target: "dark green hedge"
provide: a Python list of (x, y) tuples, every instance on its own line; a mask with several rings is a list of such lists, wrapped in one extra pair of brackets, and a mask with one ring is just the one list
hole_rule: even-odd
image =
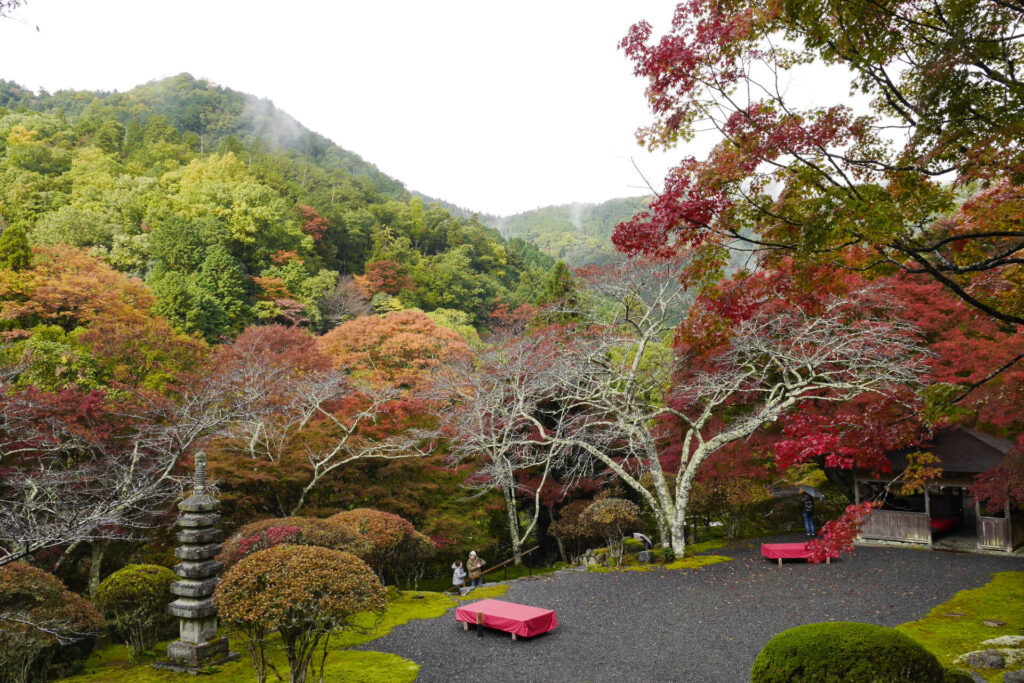
[(795, 627), (779, 634), (768, 643), (756, 659), (751, 674), (752, 683), (956, 683), (955, 673), (944, 669), (935, 656), (919, 644), (895, 629), (869, 624), (849, 622), (828, 622)]

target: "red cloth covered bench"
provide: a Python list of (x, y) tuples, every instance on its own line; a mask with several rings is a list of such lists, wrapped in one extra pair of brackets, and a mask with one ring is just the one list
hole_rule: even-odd
[[(799, 542), (797, 543), (765, 543), (761, 545), (761, 554), (768, 559), (777, 559), (781, 568), (783, 559), (810, 559), (811, 552), (806, 542)], [(838, 553), (833, 552), (825, 558), (828, 565), (832, 557), (838, 557)]]
[(556, 613), (552, 610), (523, 605), (492, 599), (486, 599), (456, 608), (456, 620), (462, 622), (464, 629), (468, 629), (468, 624), (473, 623), (511, 633), (513, 641), (518, 636), (533, 636), (553, 630), (557, 625)]
[(937, 532), (947, 532), (956, 529), (960, 523), (958, 518), (952, 517), (932, 517), (930, 520), (931, 529)]

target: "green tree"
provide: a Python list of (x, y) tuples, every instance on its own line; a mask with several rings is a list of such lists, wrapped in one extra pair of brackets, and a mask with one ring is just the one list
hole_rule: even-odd
[(209, 248), (198, 272), (197, 282), (200, 287), (216, 298), (225, 316), (225, 324), (231, 332), (239, 332), (245, 326), (247, 314), (246, 303), (248, 297), (247, 286), (248, 280), (241, 266), (222, 245), (214, 245)]
[(149, 283), (156, 300), (152, 312), (167, 319), (175, 329), (188, 334), (197, 334), (211, 343), (230, 333), (227, 315), (217, 298), (198, 284), (194, 277), (171, 271), (164, 271), (151, 275)]
[(7, 226), (0, 235), (0, 268), (18, 271), (28, 268), (32, 260), (32, 255), (24, 229), (19, 226)]

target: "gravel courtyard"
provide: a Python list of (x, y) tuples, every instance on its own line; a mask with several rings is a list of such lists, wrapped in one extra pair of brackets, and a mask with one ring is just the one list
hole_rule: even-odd
[(755, 657), (766, 642), (778, 632), (800, 624), (830, 620), (862, 621), (891, 626), (917, 619), (961, 589), (983, 586), (996, 571), (1024, 570), (1024, 558), (905, 549), (862, 547), (831, 565), (809, 565), (801, 561), (783, 564), (762, 559), (757, 542), (716, 551), (735, 560), (694, 570), (601, 573), (568, 571), (512, 582), (502, 599), (556, 610), (559, 624), (552, 633), (513, 642), (508, 634), (486, 629), (482, 639), (455, 622), (453, 609), (441, 618), (409, 622), (363, 648), (402, 655), (422, 665), (419, 681), (667, 681), (746, 682)]

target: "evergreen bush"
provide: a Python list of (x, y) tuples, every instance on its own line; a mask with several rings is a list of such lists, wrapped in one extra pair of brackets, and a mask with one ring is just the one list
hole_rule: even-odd
[(861, 683), (867, 681), (882, 683), (948, 683), (947, 673), (936, 657), (919, 644), (895, 629), (876, 625), (851, 622), (827, 622), (800, 626), (784, 631), (773, 638), (757, 656), (751, 674), (751, 683)]
[(167, 612), (167, 605), (174, 599), (169, 588), (178, 578), (169, 568), (155, 565), (128, 565), (109, 576), (98, 587), (95, 598), (96, 603), (104, 615), (115, 620), (118, 633), (128, 645), (134, 657), (138, 657), (144, 652), (153, 648), (162, 633), (167, 630), (172, 621)]

